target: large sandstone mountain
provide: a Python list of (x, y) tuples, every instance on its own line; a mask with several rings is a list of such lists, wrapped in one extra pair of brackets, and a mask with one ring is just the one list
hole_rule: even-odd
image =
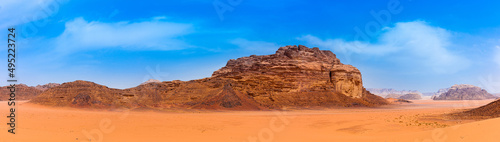
[(350, 65), (342, 64), (331, 51), (319, 50), (319, 48), (310, 48), (300, 45), (298, 46), (287, 46), (279, 48), (275, 54), (259, 56), (255, 55), (229, 60), (226, 66), (214, 72), (212, 77), (188, 81), (170, 81), (160, 82), (154, 81), (140, 85), (136, 87), (122, 90), (110, 88), (90, 82), (84, 81), (69, 82), (47, 90), (30, 102), (58, 106), (91, 107), (118, 107), (141, 108), (155, 108), (159, 109), (170, 108), (211, 109), (248, 110), (295, 108), (314, 107), (330, 107), (375, 106), (387, 104), (386, 100), (370, 93), (363, 88), (361, 74), (358, 69)]
[(495, 99), (496, 97), (489, 93), (487, 91), (476, 86), (465, 84), (461, 84), (459, 85), (454, 85), (446, 92), (441, 94), (441, 95), (431, 98), (434, 100), (478, 100), (491, 99)]

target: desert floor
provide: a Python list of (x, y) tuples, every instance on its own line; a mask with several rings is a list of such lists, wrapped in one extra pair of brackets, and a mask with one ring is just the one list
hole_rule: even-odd
[(16, 119), (16, 135), (7, 132), (8, 126), (6, 117), (9, 113), (7, 102), (0, 102), (0, 121), (4, 122), (0, 127), (0, 142), (17, 142), (26, 141), (33, 142), (52, 141), (69, 142), (84, 141), (127, 142), (131, 141), (146, 142), (171, 142), (198, 141), (233, 142), (313, 142), (326, 141), (330, 142), (347, 141), (407, 141), (411, 142), (472, 141), (500, 141), (500, 118), (479, 121), (465, 120), (447, 120), (442, 114), (454, 112), (487, 104), (494, 100), (472, 101), (442, 101), (423, 100), (408, 104), (391, 105), (378, 108), (349, 108), (337, 109), (273, 111), (225, 112), (204, 111), (200, 112), (167, 112), (145, 111), (107, 110), (90, 110), (70, 108), (59, 108), (42, 106), (18, 101)]

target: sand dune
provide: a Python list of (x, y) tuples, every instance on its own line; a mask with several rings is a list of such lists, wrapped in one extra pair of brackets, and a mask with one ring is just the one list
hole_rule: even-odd
[[(263, 141), (284, 142), (305, 141), (409, 141), (413, 142), (442, 141), (496, 141), (495, 135), (500, 134), (500, 118), (473, 122), (473, 120), (447, 120), (439, 115), (446, 113), (452, 113), (463, 109), (477, 107), (488, 103), (493, 100), (471, 101), (442, 101), (420, 100), (410, 104), (392, 105), (379, 108), (366, 108), (280, 111), (232, 111), (174, 112), (133, 111), (119, 110), (86, 110), (82, 109), (49, 107), (23, 102), (18, 105), (17, 124), (16, 135), (7, 133), (8, 125), (0, 125), (0, 129), (6, 132), (0, 132), (0, 142), (22, 141), (58, 141), (62, 142), (107, 141), (216, 141), (236, 141), (240, 142)], [(4, 116), (8, 115), (7, 105), (0, 105), (0, 115)]]

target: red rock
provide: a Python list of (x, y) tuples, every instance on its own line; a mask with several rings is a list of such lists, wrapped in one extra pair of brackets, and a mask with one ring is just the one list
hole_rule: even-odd
[(109, 88), (91, 82), (79, 81), (65, 83), (60, 86), (48, 89), (31, 102), (49, 105), (84, 107), (117, 107), (140, 108), (152, 108), (156, 109), (171, 108), (194, 109), (237, 110), (247, 110), (280, 109), (294, 107), (298, 108), (317, 107), (333, 107), (376, 106), (388, 104), (386, 100), (372, 94), (364, 89), (362, 85), (361, 74), (358, 69), (350, 65), (343, 65), (332, 52), (301, 46), (287, 46), (277, 49), (276, 54), (260, 56), (254, 55), (228, 61), (226, 66), (214, 72), (212, 77), (188, 81), (177, 81), (153, 82), (142, 84), (136, 87), (122, 90)]

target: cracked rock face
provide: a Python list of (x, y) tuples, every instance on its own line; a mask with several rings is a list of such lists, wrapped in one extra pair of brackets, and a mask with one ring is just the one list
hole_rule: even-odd
[(331, 51), (323, 50), (319, 50), (319, 48), (310, 48), (300, 45), (298, 46), (287, 46), (279, 48), (276, 54), (259, 56), (253, 55), (248, 57), (244, 57), (228, 61), (226, 66), (214, 72), (212, 77), (218, 77), (231, 78), (240, 81), (260, 82), (262, 84), (270, 84), (270, 86), (261, 88), (265, 90), (275, 88), (279, 88), (281, 92), (301, 92), (324, 91), (336, 91), (353, 98), (358, 98), (362, 97), (363, 91), (362, 79), (360, 71), (356, 68), (350, 65), (343, 65), (340, 61)]

